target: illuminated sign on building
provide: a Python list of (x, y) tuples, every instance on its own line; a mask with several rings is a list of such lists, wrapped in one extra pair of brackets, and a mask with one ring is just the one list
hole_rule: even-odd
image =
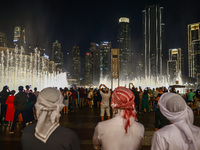
[(199, 24), (192, 24), (191, 26), (191, 30), (198, 30), (199, 28)]
[(178, 54), (178, 49), (174, 49), (170, 52), (173, 54)]
[(129, 18), (123, 17), (122, 16), (119, 20), (119, 22), (122, 22), (129, 23)]

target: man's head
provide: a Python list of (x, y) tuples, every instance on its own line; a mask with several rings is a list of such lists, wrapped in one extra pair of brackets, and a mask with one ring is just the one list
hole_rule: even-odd
[(135, 102), (134, 104), (135, 97), (132, 91), (124, 87), (118, 87), (113, 91), (111, 101), (111, 107), (115, 109), (120, 109), (120, 112), (123, 112), (123, 118), (125, 123), (124, 128), (127, 134), (128, 129), (131, 125), (130, 120), (134, 120), (137, 119), (136, 115), (135, 106)]
[(15, 94), (15, 90), (13, 90), (10, 92), (12, 96), (13, 95)]
[(19, 86), (18, 89), (21, 93), (23, 90), (23, 86)]
[[(173, 122), (173, 123), (178, 121), (179, 120), (186, 118), (187, 118), (187, 110), (186, 112), (187, 106), (184, 99), (178, 94), (174, 93), (165, 93), (164, 95), (163, 93), (158, 102), (159, 104), (160, 110), (165, 117), (169, 120)], [(184, 114), (181, 117), (181, 115), (183, 112)]]
[(43, 89), (40, 93), (40, 98), (41, 96), (43, 101), (43, 99), (49, 102), (54, 103), (58, 101), (61, 95), (59, 91), (57, 89), (53, 88), (49, 88), (51, 87)]
[(113, 91), (111, 101), (111, 105), (113, 108), (126, 109), (132, 109), (133, 111), (135, 104), (134, 102), (135, 98), (135, 97), (132, 91), (124, 87), (119, 87), (117, 88)]
[(27, 85), (25, 86), (28, 91), (30, 88), (30, 87), (31, 86)]
[(38, 119), (35, 130), (35, 136), (39, 139), (45, 143), (48, 139), (50, 134), (59, 126), (60, 111), (62, 111), (62, 110), (64, 106), (63, 101), (63, 97), (60, 91), (54, 88), (50, 87), (44, 89), (40, 92), (35, 105), (37, 117)]
[(3, 87), (3, 91), (7, 91), (8, 87), (7, 85)]
[(35, 87), (34, 89), (35, 93), (37, 91), (37, 87)]
[(166, 109), (171, 112), (176, 112), (183, 111), (184, 110), (186, 106), (184, 100), (180, 97), (176, 95), (173, 96), (168, 98), (167, 102), (166, 103)]

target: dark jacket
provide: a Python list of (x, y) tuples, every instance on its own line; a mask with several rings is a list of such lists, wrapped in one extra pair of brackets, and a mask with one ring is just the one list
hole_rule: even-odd
[(19, 92), (15, 95), (14, 104), (16, 107), (16, 109), (21, 111), (26, 110), (27, 97), (26, 93), (22, 92)]
[(167, 125), (169, 125), (169, 121), (161, 112), (159, 108), (157, 108), (157, 110), (155, 112), (155, 128), (158, 128), (159, 129)]
[(5, 90), (2, 90), (0, 93), (0, 101), (2, 105), (5, 105), (7, 99), (10, 93)]

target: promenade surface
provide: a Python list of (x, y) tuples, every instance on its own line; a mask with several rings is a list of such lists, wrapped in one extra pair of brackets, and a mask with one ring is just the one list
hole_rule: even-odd
[[(61, 125), (65, 127), (69, 128), (75, 131), (77, 134), (79, 138), (81, 146), (81, 150), (93, 150), (92, 142), (92, 138), (94, 131), (94, 129), (97, 124), (100, 120), (100, 110), (96, 108), (90, 109), (87, 107), (83, 107), (85, 108), (80, 109), (76, 112), (71, 113), (67, 114), (62, 114), (60, 121)], [(22, 125), (17, 125), (15, 130), (15, 134), (13, 135), (9, 135), (9, 133), (10, 127), (1, 124), (0, 129), (0, 149), (3, 150), (11, 150), (15, 149), (16, 150), (20, 150), (22, 149), (21, 144), (21, 134), (22, 136), (21, 129)], [(137, 115), (138, 119), (138, 121), (144, 125), (145, 129), (145, 135), (144, 140), (142, 144), (142, 150), (148, 150), (150, 149), (151, 139), (154, 132), (154, 114), (155, 113), (151, 112), (148, 114), (139, 114)], [(196, 113), (194, 113), (195, 115), (195, 120), (194, 124), (198, 126), (200, 126), (200, 117), (197, 117)]]

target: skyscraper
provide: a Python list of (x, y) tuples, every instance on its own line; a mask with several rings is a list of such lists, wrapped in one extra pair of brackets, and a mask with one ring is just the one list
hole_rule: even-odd
[(1, 32), (0, 33), (0, 47), (6, 47), (7, 45), (7, 38), (5, 33)]
[(15, 26), (14, 31), (14, 39), (13, 40), (14, 44), (18, 44), (16, 45), (21, 46), (25, 47), (26, 42), (25, 35), (25, 29), (20, 27), (21, 26)]
[(193, 24), (189, 24), (188, 27), (188, 59), (189, 73), (189, 77), (196, 78), (200, 76), (200, 23), (195, 23)]
[(53, 44), (52, 47), (51, 60), (52, 60), (56, 63), (58, 68), (63, 69), (63, 52), (61, 50), (61, 45), (58, 41), (57, 39)]
[(129, 23), (129, 18), (123, 17), (122, 16), (119, 20), (119, 28), (118, 37), (119, 51), (120, 57), (119, 55), (120, 65), (120, 78), (128, 78), (130, 76), (132, 69), (132, 63), (131, 57), (132, 53), (131, 48), (131, 37)]
[(100, 55), (99, 44), (95, 43), (91, 43), (90, 46), (90, 51), (92, 52), (93, 56), (93, 84), (94, 86), (98, 86), (99, 85), (100, 77)]
[(158, 76), (163, 74), (163, 35), (164, 31), (163, 14), (163, 7), (161, 7), (158, 5), (150, 5), (152, 6), (147, 6), (143, 12), (143, 31), (144, 41), (145, 67), (145, 77), (152, 76)]
[(181, 75), (182, 71), (182, 59), (181, 48), (175, 48), (173, 49), (169, 49), (169, 59), (167, 65), (167, 72), (168, 78), (169, 76), (171, 80), (175, 79), (175, 78), (179, 76), (177, 75)]
[(73, 45), (72, 52), (72, 72), (71, 70), (72, 78), (77, 80), (76, 81), (76, 82), (79, 86), (80, 84), (81, 70), (81, 62), (80, 51), (79, 46), (75, 45), (74, 47)]
[(92, 51), (90, 50), (86, 52), (85, 57), (85, 75), (84, 82), (85, 80), (85, 85), (92, 86), (93, 84), (93, 58)]
[(111, 76), (111, 42), (109, 42), (103, 41), (105, 42), (101, 42), (100, 45), (100, 78), (105, 78), (109, 79)]

